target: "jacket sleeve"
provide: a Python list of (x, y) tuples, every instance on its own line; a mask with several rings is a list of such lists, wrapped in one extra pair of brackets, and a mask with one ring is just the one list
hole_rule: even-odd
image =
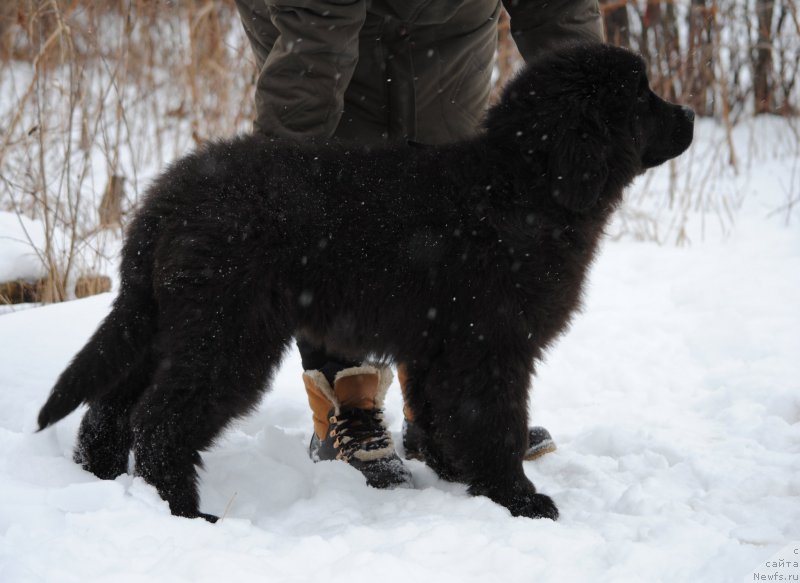
[(525, 60), (530, 60), (542, 51), (550, 49), (561, 43), (579, 40), (604, 42), (603, 24), (597, 0), (504, 0), (504, 5), (509, 13), (511, 32), (519, 50)]
[(260, 66), (256, 89), (257, 118), (255, 124), (256, 130), (269, 135), (285, 137), (330, 137), (334, 132), (342, 115), (344, 94), (353, 74), (358, 58), (359, 33), (366, 17), (366, 0), (250, 0), (249, 5), (261, 4), (260, 9), (250, 14), (260, 13), (263, 20), (267, 15), (270, 22), (262, 22), (260, 27), (244, 22), (253, 43), (253, 34), (262, 31), (262, 46), (269, 47)]

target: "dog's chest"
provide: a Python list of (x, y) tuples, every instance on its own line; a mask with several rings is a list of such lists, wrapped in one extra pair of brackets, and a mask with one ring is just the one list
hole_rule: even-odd
[(535, 237), (519, 241), (508, 262), (509, 283), (520, 304), (520, 316), (524, 318), (532, 334), (536, 335), (541, 343), (546, 343), (562, 331), (579, 305), (589, 267), (596, 249), (595, 238), (587, 239), (578, 236), (571, 226), (549, 225), (538, 230)]

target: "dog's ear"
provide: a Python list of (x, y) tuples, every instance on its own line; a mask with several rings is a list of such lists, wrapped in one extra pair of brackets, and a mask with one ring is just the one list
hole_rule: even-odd
[(557, 133), (550, 153), (549, 164), (551, 194), (558, 203), (570, 210), (577, 212), (586, 211), (595, 204), (605, 185), (608, 176), (607, 153), (606, 141), (596, 124), (588, 121), (582, 127), (567, 128)]

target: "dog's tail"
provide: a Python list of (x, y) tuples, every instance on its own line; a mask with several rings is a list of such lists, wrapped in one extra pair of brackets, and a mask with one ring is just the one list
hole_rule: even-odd
[(38, 415), (39, 431), (62, 419), (81, 404), (101, 397), (112, 390), (116, 380), (137, 363), (151, 344), (156, 331), (156, 304), (152, 292), (152, 242), (141, 238), (138, 245), (135, 237), (131, 237), (126, 244), (122, 267), (123, 279), (120, 292), (111, 311), (90, 339), (61, 374)]

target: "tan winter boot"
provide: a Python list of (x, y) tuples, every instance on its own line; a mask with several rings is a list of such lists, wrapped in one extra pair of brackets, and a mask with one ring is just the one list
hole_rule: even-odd
[[(403, 410), (404, 414), (403, 431), (403, 445), (405, 452), (405, 458), (425, 461), (426, 436), (424, 431), (415, 423), (414, 414), (407, 400), (407, 370), (402, 364), (397, 367), (399, 383), (402, 391), (404, 403)], [(531, 426), (529, 430), (529, 445), (523, 459), (530, 461), (556, 450), (556, 445), (549, 432), (546, 428), (539, 426)]]
[(412, 487), (411, 475), (395, 452), (393, 441), (383, 421), (383, 402), (392, 378), (391, 370), (387, 367), (378, 368), (366, 365), (344, 369), (338, 372), (332, 388), (322, 372), (315, 370), (304, 371), (303, 377), (314, 422), (314, 431), (309, 448), (310, 455), (314, 461), (337, 459), (348, 463), (363, 473), (369, 485), (378, 488)]

